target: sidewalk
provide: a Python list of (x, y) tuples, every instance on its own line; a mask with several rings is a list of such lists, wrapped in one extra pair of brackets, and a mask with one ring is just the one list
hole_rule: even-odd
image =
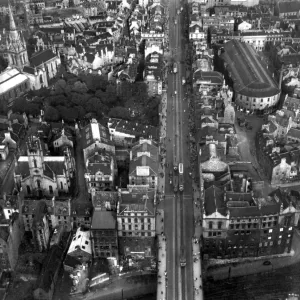
[[(160, 132), (159, 153), (159, 162), (160, 160), (159, 166), (159, 170), (158, 187), (158, 194), (159, 196), (164, 194), (165, 180), (165, 147), (166, 127), (166, 123), (167, 103), (167, 93), (163, 91), (162, 97), (159, 117), (160, 119)], [(158, 208), (161, 208), (161, 205), (158, 204)], [(161, 178), (160, 174), (164, 174), (163, 178), (162, 176)]]
[(166, 273), (166, 266), (167, 262), (166, 257), (166, 241), (164, 236), (160, 235), (158, 235), (158, 247), (159, 245), (158, 254), (158, 260), (157, 287), (157, 300), (165, 300), (166, 298), (166, 286), (167, 282)]
[(194, 214), (195, 225), (194, 234), (194, 238), (192, 242), (193, 244), (193, 267), (194, 289), (194, 300), (200, 300), (204, 299), (203, 292), (202, 272), (201, 257), (201, 250), (200, 245), (202, 238), (201, 239), (202, 233), (202, 227), (201, 218), (202, 220), (201, 212), (200, 197), (200, 193), (199, 189), (193, 180), (193, 192)]

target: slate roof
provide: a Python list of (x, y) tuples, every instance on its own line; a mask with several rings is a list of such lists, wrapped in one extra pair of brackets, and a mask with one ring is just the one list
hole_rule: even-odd
[(287, 2), (280, 2), (278, 3), (279, 9), (279, 13), (291, 13), (293, 12), (298, 13), (300, 10), (300, 2), (298, 1), (289, 1)]
[(130, 161), (129, 171), (129, 175), (134, 176), (138, 176), (137, 173), (137, 167), (142, 166), (148, 166), (150, 171), (149, 176), (156, 176), (158, 175), (158, 171), (159, 163), (146, 155), (142, 155), (142, 156)]
[(55, 273), (59, 271), (63, 254), (63, 250), (57, 245), (53, 245), (50, 249), (43, 263), (43, 265), (42, 270), (37, 282), (36, 288), (38, 289), (38, 288), (42, 289), (46, 292), (48, 292), (51, 288), (53, 278), (55, 275)]
[(92, 199), (93, 207), (97, 209), (106, 210), (115, 210), (117, 205), (119, 196), (118, 192), (106, 191), (96, 191), (94, 197), (92, 194)]
[(194, 76), (194, 80), (207, 81), (209, 81), (214, 84), (222, 85), (223, 83), (223, 76), (220, 72), (214, 71), (204, 71), (198, 70), (194, 73), (193, 78)]
[(132, 122), (125, 120), (113, 118), (110, 118), (108, 122), (110, 128), (114, 128), (116, 132), (120, 132), (129, 134), (134, 135), (139, 135), (145, 138), (151, 138), (155, 140), (158, 140), (159, 133), (158, 128), (153, 126), (147, 125), (143, 125), (138, 123)]
[(120, 204), (120, 213), (118, 214), (121, 214), (125, 211), (148, 211), (147, 215), (151, 215), (154, 214), (154, 200), (155, 194), (154, 190), (139, 191), (137, 190), (132, 190), (130, 191), (124, 191), (121, 193)]
[(91, 230), (104, 229), (109, 229), (116, 230), (117, 223), (116, 214), (116, 213), (112, 211), (96, 210), (93, 215), (91, 226)]
[(211, 186), (205, 190), (205, 200), (204, 204), (205, 212), (206, 215), (210, 215), (216, 212), (217, 212), (225, 216), (226, 216), (226, 205), (224, 201), (224, 192), (219, 188), (214, 185)]
[(99, 123), (94, 119), (90, 123), (83, 128), (81, 132), (82, 138), (81, 137), (82, 144), (82, 148), (84, 149), (95, 143), (96, 141), (97, 140), (102, 143), (110, 145), (114, 145), (110, 139), (110, 134), (108, 130), (109, 129), (105, 127)]
[(57, 57), (50, 49), (47, 49), (40, 52), (36, 53), (30, 58), (30, 62), (31, 66), (36, 67), (41, 66), (42, 64), (47, 62)]
[(138, 154), (139, 153), (148, 152), (150, 153), (150, 157), (154, 160), (157, 161), (158, 157), (158, 147), (152, 143), (153, 144), (150, 144), (146, 141), (142, 142), (142, 141), (137, 144), (133, 146), (131, 151), (132, 153), (132, 159), (133, 159), (137, 158)]
[(231, 77), (234, 83), (234, 90), (238, 93), (250, 97), (270, 97), (279, 94), (280, 90), (268, 71), (262, 64), (260, 58), (251, 45), (235, 40), (231, 40), (224, 45), (224, 51), (221, 55), (221, 58), (227, 63), (227, 67), (231, 75)]
[(100, 152), (100, 154), (99, 151), (96, 152), (90, 156), (88, 158), (87, 172), (93, 174), (95, 174), (100, 171), (104, 175), (112, 175), (113, 170), (111, 170), (111, 160), (114, 158), (107, 152)]

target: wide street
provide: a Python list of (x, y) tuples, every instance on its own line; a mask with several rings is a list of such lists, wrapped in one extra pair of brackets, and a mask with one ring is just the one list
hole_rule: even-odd
[[(185, 90), (182, 84), (182, 78), (185, 77), (185, 41), (182, 33), (182, 29), (184, 18), (181, 14), (177, 16), (177, 9), (180, 9), (181, 5), (180, 0), (176, 0), (169, 3), (169, 49), (173, 56), (173, 61), (177, 62), (178, 70), (177, 74), (169, 73), (168, 78), (167, 101), (166, 151), (165, 186), (165, 199), (164, 203), (165, 217), (165, 233), (167, 240), (167, 295), (167, 299), (172, 300), (180, 299), (188, 300), (193, 299), (194, 288), (193, 271), (192, 239), (194, 230), (193, 215), (193, 196), (192, 180), (189, 174), (189, 161), (188, 137), (189, 133), (188, 128), (188, 103), (185, 99)], [(174, 188), (170, 181), (169, 173), (173, 171), (173, 158), (176, 157), (177, 164), (183, 163), (184, 171), (184, 191), (174, 193)], [(180, 254), (182, 246), (185, 250), (186, 264), (185, 268), (180, 266)], [(173, 23), (176, 18), (177, 24)]]

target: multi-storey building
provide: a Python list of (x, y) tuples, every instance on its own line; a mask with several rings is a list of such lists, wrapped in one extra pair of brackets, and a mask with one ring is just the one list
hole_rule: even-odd
[(158, 142), (159, 137), (158, 132), (158, 128), (153, 126), (147, 125), (143, 125), (138, 123), (120, 119), (110, 118), (108, 124), (109, 131), (115, 144), (119, 146), (130, 146), (135, 143), (137, 139), (141, 137), (147, 139), (151, 139)]
[(111, 139), (111, 137), (110, 133), (107, 128), (98, 123), (96, 119), (92, 119), (90, 123), (83, 128), (80, 133), (82, 140), (82, 145), (84, 156), (85, 163), (87, 160), (87, 158), (97, 150), (105, 149), (107, 152), (111, 152), (114, 153), (115, 151), (115, 147)]
[(263, 66), (259, 57), (253, 48), (248, 44), (233, 40), (225, 44), (223, 48), (219, 50), (220, 62), (219, 66), (225, 74), (224, 75), (228, 83), (233, 83), (233, 87), (235, 96), (235, 104), (242, 109), (255, 112), (270, 108), (274, 106), (278, 103), (281, 91), (277, 84), (271, 76), (267, 69)]
[(122, 190), (117, 211), (119, 244), (120, 254), (125, 255), (130, 255), (146, 257), (153, 256), (155, 232), (155, 212), (154, 203), (156, 195), (155, 189), (150, 189), (146, 186), (129, 186), (127, 190)]
[(97, 190), (110, 190), (114, 187), (115, 177), (117, 173), (117, 168), (114, 157), (111, 153), (104, 151), (97, 151), (88, 157), (86, 163), (86, 171), (85, 176), (88, 192), (91, 193), (91, 189), (93, 188)]
[(117, 227), (117, 223), (116, 212), (106, 210), (96, 209), (93, 215), (91, 227), (91, 236), (93, 248), (93, 257), (112, 257), (118, 260), (118, 250)]
[(158, 168), (159, 164), (158, 159), (158, 148), (152, 140), (147, 140), (141, 139), (138, 143), (133, 146), (130, 154), (129, 173), (129, 183), (132, 185), (147, 185), (152, 188), (156, 187), (158, 182)]
[(205, 196), (203, 222), (203, 252), (205, 258), (231, 258), (270, 255), (289, 253), (291, 250), (291, 243), (294, 230), (294, 226), (298, 224), (299, 215), (297, 203), (291, 201), (282, 191), (278, 190), (271, 193), (267, 198), (260, 196), (255, 196), (253, 192), (227, 192), (215, 186), (212, 186), (205, 191)]
[(92, 251), (91, 232), (88, 230), (83, 230), (80, 228), (78, 228), (75, 235), (72, 240), (67, 253), (68, 256), (71, 256), (76, 258), (82, 262), (87, 262), (91, 261), (92, 257)]
[(162, 72), (163, 60), (162, 55), (156, 52), (152, 52), (152, 53), (148, 55), (145, 59), (144, 81), (147, 83), (148, 87), (148, 94), (149, 96), (160, 95), (162, 92), (162, 76), (163, 70)]

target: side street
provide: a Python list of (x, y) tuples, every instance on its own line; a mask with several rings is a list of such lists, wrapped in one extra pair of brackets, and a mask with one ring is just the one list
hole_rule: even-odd
[(267, 0), (235, 2), (192, 0), (84, 0), (38, 1), (29, 0), (23, 2), (3, 1), (0, 8), (0, 300), (112, 300), (153, 297), (157, 300), (248, 299), (286, 299), (290, 293), (299, 293), (300, 237), (300, 107), (300, 1), (271, 3)]

